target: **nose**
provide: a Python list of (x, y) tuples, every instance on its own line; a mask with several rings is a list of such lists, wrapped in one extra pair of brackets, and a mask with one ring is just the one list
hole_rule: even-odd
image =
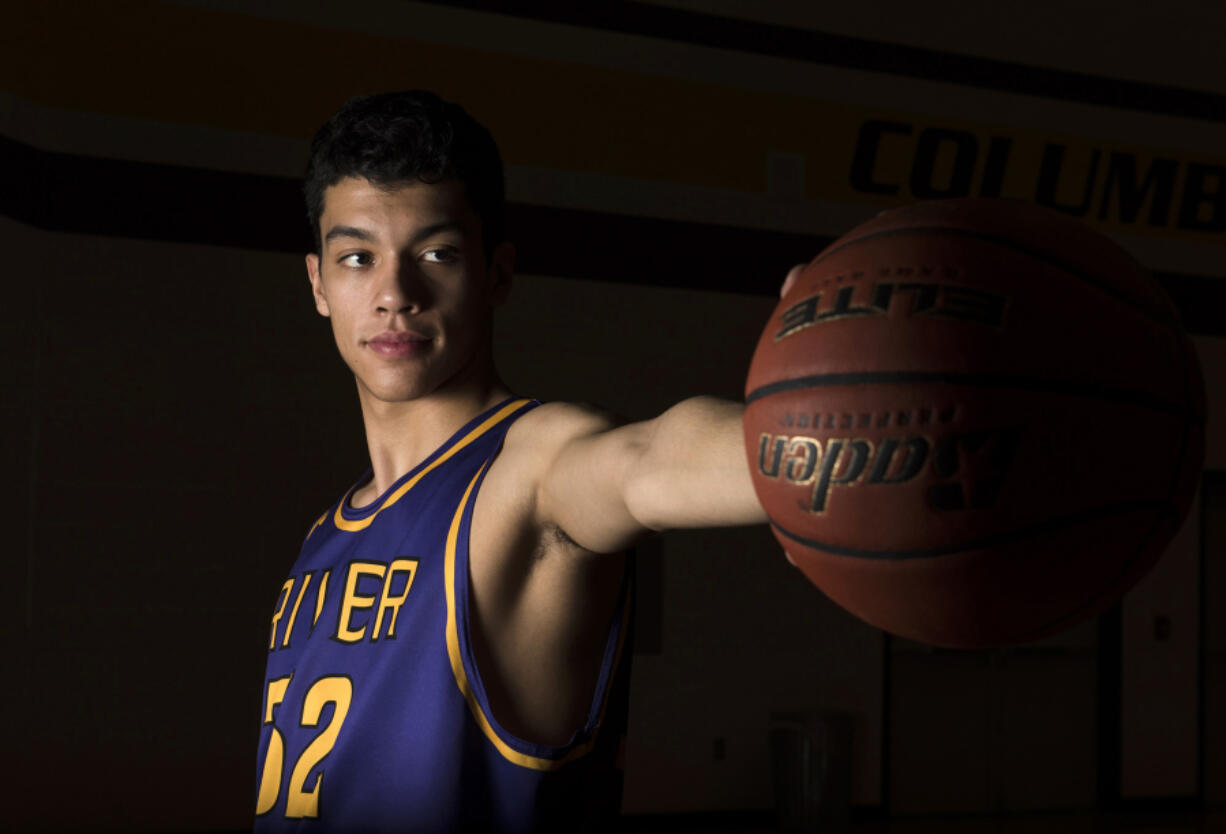
[(375, 303), (378, 313), (403, 314), (416, 314), (430, 305), (432, 298), (429, 287), (416, 263), (410, 259), (399, 259), (381, 273), (376, 293)]

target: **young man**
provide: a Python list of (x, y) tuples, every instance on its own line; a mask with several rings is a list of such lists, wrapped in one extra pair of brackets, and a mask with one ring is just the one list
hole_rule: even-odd
[(491, 317), (510, 292), (514, 252), (502, 236), (503, 172), (493, 139), (461, 109), (423, 92), (366, 97), (346, 104), (315, 136), (305, 190), (317, 248), (305, 259), (316, 309), (330, 321), (339, 352), (355, 375), (371, 460), (369, 472), (313, 526), (276, 604), (270, 638), (258, 769), (257, 829), (573, 831), (604, 827), (617, 813), (621, 787), (616, 762), (625, 709), (630, 582), (624, 550), (649, 530), (763, 522), (741, 443), (741, 405), (703, 398), (684, 401), (649, 422), (621, 425), (591, 407), (517, 399), (498, 378), (491, 354)]

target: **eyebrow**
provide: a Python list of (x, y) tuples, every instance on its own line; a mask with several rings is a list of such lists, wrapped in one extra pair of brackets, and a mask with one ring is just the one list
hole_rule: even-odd
[[(329, 229), (324, 238), (325, 244), (340, 238), (350, 238), (370, 243), (376, 243), (376, 236), (370, 231), (361, 227), (346, 225), (336, 225)], [(412, 237), (410, 244), (416, 243), (437, 234), (447, 231), (463, 232), (465, 228), (459, 223), (452, 220), (445, 220), (420, 228)]]
[(374, 242), (375, 238), (373, 234), (366, 230), (358, 227), (343, 225), (337, 225), (329, 229), (324, 238), (324, 242), (327, 243), (339, 238), (352, 238), (368, 242)]

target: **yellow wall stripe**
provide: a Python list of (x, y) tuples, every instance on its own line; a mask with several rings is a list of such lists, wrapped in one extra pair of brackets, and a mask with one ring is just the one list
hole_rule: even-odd
[[(1049, 141), (1069, 146), (1063, 183), (1078, 192), (1093, 153), (1119, 153), (1133, 160), (1142, 179), (1155, 158), (1175, 160), (1183, 169), (1194, 163), (1223, 166), (1212, 127), (1189, 121), (1183, 149), (1119, 140), (1120, 130), (1094, 127), (1092, 109), (1086, 109), (1077, 128), (1056, 119), (1027, 128), (922, 115), (937, 105), (918, 98), (910, 113), (874, 105), (869, 90), (854, 106), (812, 97), (447, 44), (138, 0), (75, 4), (68, 26), (56, 4), (26, 3), (6, 19), (0, 66), (9, 93), (46, 106), (306, 139), (341, 101), (357, 93), (425, 86), (462, 103), (493, 130), (508, 164), (765, 194), (767, 158), (775, 150), (804, 158), (806, 198), (878, 206), (912, 202), (908, 173), (924, 129), (960, 130), (978, 142), (975, 186), (984, 178), (988, 144), (995, 138), (1012, 142), (1002, 195), (1033, 200), (1041, 152)], [(848, 170), (860, 127), (868, 119), (905, 122), (911, 135), (890, 134), (883, 143), (875, 175), (901, 189), (893, 195), (861, 192), (849, 185)], [(1103, 172), (1086, 221), (1104, 230), (1222, 245), (1222, 235), (1179, 228), (1165, 216), (1151, 223), (1124, 219), (1103, 192)], [(951, 145), (942, 145), (935, 181), (947, 179)], [(1132, 113), (1138, 125), (1152, 117)]]
[(362, 519), (354, 521), (343, 518), (342, 510), (352, 492), (339, 502), (333, 516), (334, 525), (339, 529), (350, 532), (360, 531), (368, 527), (383, 510), (394, 504), (418, 483), (423, 477), (474, 441), (507, 416), (530, 401), (529, 399), (518, 399), (512, 401), (474, 428), (466, 435), (455, 443), (444, 453), (389, 495), (374, 513)]

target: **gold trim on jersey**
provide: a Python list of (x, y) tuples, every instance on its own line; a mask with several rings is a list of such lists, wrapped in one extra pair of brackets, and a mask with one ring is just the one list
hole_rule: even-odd
[(532, 401), (528, 399), (517, 399), (512, 401), (485, 420), (456, 442), (442, 454), (389, 495), (375, 512), (364, 518), (357, 520), (349, 520), (344, 518), (342, 510), (352, 493), (352, 489), (338, 504), (333, 514), (334, 525), (340, 530), (354, 532), (362, 530), (369, 526), (380, 513), (395, 503), (417, 484), (424, 476), (445, 462), (462, 449), (474, 441), (513, 412)]
[(304, 542), (309, 539), (313, 532), (324, 523), (329, 513), (326, 510), (313, 524), (304, 538)]
[[(573, 748), (560, 758), (552, 759), (534, 756), (515, 750), (499, 734), (479, 702), (466, 673), (460, 646), (457, 621), (455, 591), (456, 551), (461, 520), (476, 484), (489, 464), (488, 460), (468, 486), (453, 517), (446, 540), (445, 557), (445, 584), (447, 607), (446, 641), (452, 669), (458, 687), (479, 727), (502, 756), (513, 764), (541, 771), (555, 770), (589, 752), (595, 745), (597, 734), (584, 743)], [(621, 657), (628, 626), (629, 598), (623, 604), (622, 621), (614, 658), (601, 698), (601, 708), (597, 728), (602, 722)]]

